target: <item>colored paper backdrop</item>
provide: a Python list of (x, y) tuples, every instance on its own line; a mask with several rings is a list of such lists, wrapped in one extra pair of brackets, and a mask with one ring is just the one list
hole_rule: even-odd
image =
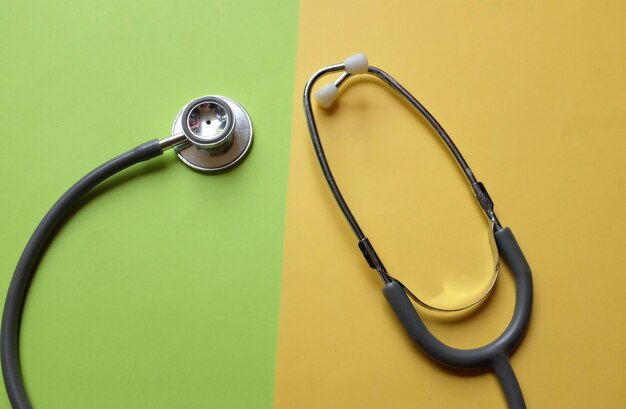
[[(271, 8), (260, 2), (225, 1), (121, 1), (56, 3), (32, 1), (24, 3), (3, 3), (0, 15), (0, 122), (2, 126), (0, 189), (3, 193), (0, 216), (0, 287), (3, 295), (18, 258), (31, 232), (55, 200), (76, 180), (102, 162), (149, 139), (168, 137), (174, 117), (188, 101), (206, 94), (226, 95), (240, 102), (253, 118), (256, 142), (245, 164), (229, 173), (215, 177), (196, 173), (178, 161), (173, 152), (131, 169), (103, 185), (61, 230), (39, 267), (25, 309), (21, 336), (21, 353), (26, 384), (35, 408), (268, 408), (272, 406), (282, 245), (298, 9), (296, 1), (278, 1)], [(9, 408), (5, 393), (0, 393), (0, 407)]]
[[(492, 196), (501, 221), (512, 228), (534, 270), (535, 302), (530, 330), (512, 361), (530, 407), (624, 407), (625, 328), (624, 227), (626, 126), (625, 33), (622, 2), (556, 1), (507, 4), (496, 2), (389, 2), (343, 3), (322, 1), (232, 2), (84, 2), (61, 6), (39, 1), (3, 5), (0, 15), (0, 118), (3, 148), (0, 152), (0, 189), (4, 193), (0, 215), (0, 291), (4, 292), (23, 246), (45, 212), (70, 185), (96, 165), (148, 139), (166, 137), (176, 114), (190, 99), (207, 94), (227, 95), (241, 103), (253, 117), (256, 142), (243, 166), (221, 176), (201, 175), (180, 164), (172, 152), (121, 174), (96, 190), (63, 228), (40, 264), (25, 310), (20, 342), (25, 378), (35, 408), (303, 408), (506, 407), (494, 376), (445, 370), (425, 358), (403, 332), (383, 298), (377, 276), (365, 264), (349, 228), (329, 192), (312, 149), (302, 112), (302, 87), (314, 70), (362, 51), (416, 95), (444, 125)], [(390, 271), (426, 298), (446, 297), (449, 292), (468, 298), (488, 280), (491, 265), (486, 225), (461, 174), (433, 131), (377, 80), (356, 78), (346, 85), (334, 110), (316, 110), (323, 143), (343, 194)], [(513, 283), (506, 267), (491, 298), (473, 313), (452, 319), (426, 313), (428, 327), (446, 342), (464, 348), (481, 345), (497, 336), (508, 322), (513, 307)], [(5, 394), (0, 394), (0, 408), (9, 407)]]
[[(626, 311), (624, 267), (626, 170), (622, 156), (626, 150), (626, 86), (625, 6), (619, 2), (416, 2), (396, 1), (360, 3), (305, 1), (301, 4), (284, 258), (275, 408), (502, 408), (506, 405), (493, 374), (472, 375), (443, 369), (424, 357), (405, 334), (382, 296), (380, 281), (363, 260), (351, 231), (331, 196), (317, 162), (303, 118), (301, 100), (303, 84), (314, 71), (362, 50), (370, 56), (370, 63), (388, 71), (421, 100), (450, 133), (480, 180), (488, 187), (501, 221), (512, 228), (534, 271), (535, 301), (530, 330), (512, 360), (530, 408), (625, 407), (626, 397), (622, 390), (626, 364), (624, 316)], [(379, 81), (355, 79), (342, 90), (335, 109), (315, 112), (327, 156), (345, 198), (389, 270), (419, 292), (434, 298), (445, 285), (472, 291), (465, 278), (482, 283), (490, 270), (486, 226), (461, 174), (437, 136)], [(513, 310), (513, 283), (506, 268), (490, 300), (474, 314), (456, 321), (430, 315), (426, 325), (443, 340), (459, 348), (481, 346), (503, 331)]]

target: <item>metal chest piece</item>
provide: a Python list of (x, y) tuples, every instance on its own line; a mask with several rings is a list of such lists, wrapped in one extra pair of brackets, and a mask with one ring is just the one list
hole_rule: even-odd
[(178, 156), (185, 164), (198, 171), (214, 173), (227, 171), (240, 163), (246, 156), (252, 146), (253, 136), (252, 124), (249, 115), (240, 104), (229, 98), (221, 96), (205, 96), (192, 101), (181, 110), (175, 119), (172, 129), (172, 136), (183, 135), (187, 138), (186, 143), (178, 144), (174, 148)]

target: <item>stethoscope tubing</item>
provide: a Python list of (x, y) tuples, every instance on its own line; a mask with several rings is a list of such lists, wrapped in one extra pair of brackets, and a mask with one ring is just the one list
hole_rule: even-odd
[(533, 298), (533, 288), (531, 270), (513, 234), (509, 228), (504, 228), (495, 233), (496, 242), (500, 253), (512, 272), (515, 281), (516, 293), (514, 312), (508, 325), (501, 335), (489, 344), (479, 348), (464, 350), (450, 347), (439, 340), (431, 333), (421, 319), (407, 295), (402, 285), (395, 280), (385, 285), (383, 289), (383, 294), (408, 334), (424, 353), (434, 360), (446, 366), (461, 369), (476, 369), (489, 368), (493, 369), (501, 385), (510, 408), (518, 409), (526, 407), (520, 386), (509, 361), (510, 356), (519, 344), (524, 336), (530, 320)]
[(163, 148), (158, 140), (152, 140), (137, 147), (105, 163), (85, 176), (76, 183), (57, 201), (40, 222), (27, 244), (20, 258), (9, 286), (4, 306), (0, 336), (0, 351), (3, 377), (10, 403), (14, 409), (31, 409), (32, 406), (27, 395), (23, 379), (19, 356), (19, 338), (20, 322), (30, 283), (35, 273), (37, 266), (50, 242), (61, 225), (84, 196), (101, 182), (135, 164), (163, 154)]

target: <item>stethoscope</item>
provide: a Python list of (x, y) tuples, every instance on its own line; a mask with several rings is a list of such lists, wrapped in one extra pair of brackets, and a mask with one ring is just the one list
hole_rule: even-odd
[[(494, 371), (501, 385), (510, 408), (525, 408), (523, 394), (510, 363), (509, 357), (521, 341), (528, 327), (533, 298), (531, 270), (511, 230), (501, 225), (494, 212), (494, 205), (484, 185), (477, 180), (467, 163), (449, 136), (427, 109), (393, 78), (381, 69), (369, 65), (365, 54), (358, 54), (347, 58), (344, 62), (325, 67), (314, 73), (305, 86), (304, 95), (304, 109), (307, 123), (315, 151), (328, 184), (340, 208), (357, 238), (358, 246), (369, 266), (377, 272), (384, 284), (383, 294), (409, 335), (424, 353), (437, 362), (450, 367), (464, 369), (490, 368)], [(493, 277), (485, 292), (474, 301), (455, 308), (433, 305), (421, 299), (388, 273), (370, 241), (363, 232), (346, 203), (333, 176), (323, 150), (311, 104), (312, 87), (322, 77), (335, 72), (343, 72), (334, 82), (320, 88), (314, 97), (322, 108), (330, 108), (337, 97), (339, 88), (351, 77), (357, 74), (370, 74), (380, 79), (410, 103), (431, 125), (445, 144), (464, 173), (491, 227), (495, 266)], [(444, 312), (464, 310), (476, 305), (486, 298), (493, 288), (499, 271), (499, 257), (499, 253), (512, 271), (516, 285), (516, 300), (512, 319), (502, 334), (492, 342), (480, 348), (465, 350), (450, 347), (440, 341), (427, 329), (412, 303), (410, 298), (423, 307)]]
[(3, 311), (0, 339), (0, 350), (4, 383), (13, 409), (28, 409), (32, 407), (27, 395), (21, 371), (19, 355), (19, 332), (23, 306), (38, 263), (52, 239), (56, 230), (85, 195), (100, 183), (119, 172), (135, 164), (158, 156), (168, 149), (173, 147), (179, 158), (190, 167), (201, 172), (214, 173), (224, 172), (235, 167), (245, 159), (252, 145), (253, 137), (252, 123), (248, 114), (242, 106), (230, 98), (219, 96), (206, 96), (192, 101), (179, 112), (172, 127), (172, 136), (162, 140), (153, 140), (143, 144), (105, 163), (85, 176), (70, 188), (53, 206), (39, 224), (27, 244), (17, 265), (8, 290)]

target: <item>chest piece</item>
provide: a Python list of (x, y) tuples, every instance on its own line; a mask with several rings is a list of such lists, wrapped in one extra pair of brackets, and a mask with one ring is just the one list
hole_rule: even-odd
[(199, 171), (216, 173), (226, 171), (238, 165), (247, 155), (252, 145), (253, 137), (252, 123), (248, 114), (240, 104), (229, 98), (221, 96), (205, 96), (192, 101), (181, 110), (175, 119), (172, 129), (172, 135), (184, 134), (188, 142), (174, 146), (179, 158), (187, 165)]

